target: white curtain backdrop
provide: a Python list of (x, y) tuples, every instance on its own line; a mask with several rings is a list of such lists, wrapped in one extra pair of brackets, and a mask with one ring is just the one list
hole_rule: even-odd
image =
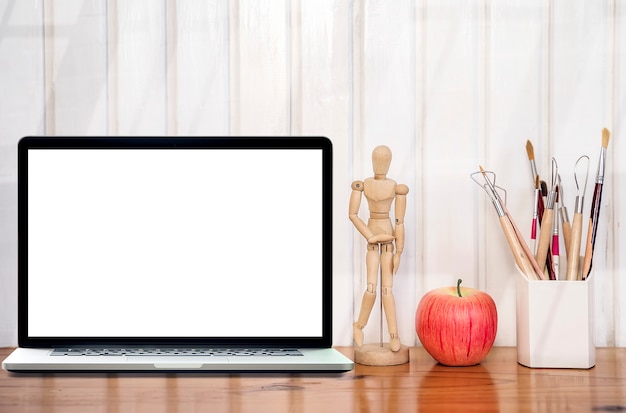
[[(525, 147), (528, 138), (533, 142), (540, 174), (549, 180), (551, 156), (558, 160), (569, 211), (574, 209), (573, 165), (580, 155), (590, 155), (593, 181), (604, 126), (612, 131), (594, 264), (595, 290), (595, 338), (598, 346), (626, 346), (626, 280), (626, 230), (620, 218), (626, 216), (624, 115), (626, 108), (626, 0), (541, 0), (396, 0), (209, 0), (0, 0), (0, 347), (17, 344), (17, 261), (16, 142), (24, 135), (326, 135), (334, 141), (334, 344), (352, 344), (352, 324), (365, 288), (365, 243), (347, 219), (351, 181), (371, 176), (370, 152), (378, 144), (388, 144), (394, 155), (389, 177), (409, 186), (405, 251), (394, 284), (401, 339), (405, 345), (416, 345), (414, 315), (419, 298), (429, 289), (454, 284), (460, 276), (465, 284), (487, 291), (497, 303), (500, 322), (496, 345), (515, 345), (515, 265), (489, 200), (468, 176), (482, 166), (497, 173), (498, 183), (508, 191), (508, 207), (520, 227), (530, 236), (533, 185)], [(380, 316), (377, 305), (366, 330), (366, 341), (378, 340)]]

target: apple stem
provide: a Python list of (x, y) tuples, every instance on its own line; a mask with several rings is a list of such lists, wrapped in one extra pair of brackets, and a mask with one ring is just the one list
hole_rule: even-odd
[(459, 297), (462, 297), (460, 289), (460, 285), (462, 281), (462, 279), (458, 279), (457, 284), (457, 293)]

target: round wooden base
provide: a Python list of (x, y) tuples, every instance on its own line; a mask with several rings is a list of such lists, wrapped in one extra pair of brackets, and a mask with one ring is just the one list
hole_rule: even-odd
[(408, 347), (402, 345), (399, 351), (395, 352), (390, 350), (388, 342), (383, 344), (366, 344), (361, 347), (355, 347), (354, 352), (355, 362), (362, 365), (379, 366), (387, 366), (403, 364), (409, 362), (409, 351)]

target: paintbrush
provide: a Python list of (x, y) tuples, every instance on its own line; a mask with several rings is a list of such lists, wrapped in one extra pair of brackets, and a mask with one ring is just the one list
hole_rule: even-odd
[(606, 154), (610, 136), (608, 129), (604, 128), (602, 132), (602, 143), (594, 191), (591, 206), (591, 210), (584, 257), (582, 275), (583, 280), (588, 276), (591, 269), (593, 255), (600, 211), (605, 168)]
[[(548, 191), (546, 182), (542, 180), (540, 183), (540, 187), (541, 189), (539, 194), (537, 206), (538, 220), (539, 228), (543, 219), (545, 208), (545, 204), (544, 197), (547, 201)], [(552, 260), (551, 254), (547, 254), (546, 262), (541, 264), (543, 266), (547, 269), (548, 274), (548, 278), (554, 279)], [(536, 255), (537, 250), (535, 247), (534, 254)]]
[(532, 179), (533, 183), (537, 183), (536, 182), (538, 175), (535, 161), (534, 148), (530, 140), (527, 140), (526, 146), (526, 150), (529, 161), (531, 167)]
[[(578, 159), (576, 163), (574, 176), (577, 190), (570, 243), (569, 252), (567, 257), (566, 280), (578, 280), (578, 265), (582, 232), (582, 216), (584, 199), (584, 195), (586, 191), (589, 163), (589, 156), (583, 155)], [(578, 177), (578, 168), (579, 162), (583, 159), (587, 159), (587, 171), (582, 192)]]
[(543, 218), (543, 211), (545, 208), (546, 203), (545, 200), (548, 199), (548, 184), (546, 184), (546, 181), (541, 181), (541, 195), (539, 198), (539, 204), (537, 207), (537, 212), (539, 215), (539, 225), (541, 225), (541, 221)]
[(536, 188), (534, 193), (533, 216), (531, 226), (531, 249), (533, 256), (536, 252), (536, 244), (538, 221), (538, 205), (540, 194), (539, 182), (539, 178), (537, 175), (536, 180)]
[[(531, 172), (535, 190), (538, 188), (537, 181), (539, 181), (539, 176), (537, 170), (533, 145), (531, 141), (527, 139), (526, 146), (526, 150), (529, 162), (531, 168)], [(554, 279), (555, 275), (554, 274), (553, 262), (552, 257), (547, 253), (550, 248), (550, 238), (549, 233), (545, 235), (544, 243), (547, 242), (547, 248), (545, 252), (545, 259), (541, 260), (537, 259), (536, 262), (541, 266), (546, 266), (548, 270), (549, 278)], [(540, 227), (543, 224), (545, 205), (543, 197), (547, 194), (547, 190), (545, 182), (541, 181), (541, 186), (542, 192), (535, 199), (537, 210), (537, 216)], [(538, 250), (538, 246), (534, 245), (532, 254), (536, 254)], [(532, 243), (536, 244), (536, 233)], [(543, 271), (541, 271), (542, 279), (546, 277), (543, 276)], [(549, 215), (553, 215), (550, 212)]]
[[(550, 280), (558, 280), (559, 274), (559, 262), (560, 258), (559, 249), (559, 219), (553, 219), (552, 244), (551, 242), (552, 265), (553, 270), (550, 274)], [(559, 203), (559, 190), (558, 185), (556, 189), (556, 192), (555, 209)]]
[(553, 221), (554, 207), (556, 196), (556, 191), (558, 171), (558, 167), (554, 158), (552, 158), (552, 184), (545, 207), (542, 218), (539, 239), (537, 249), (536, 261), (541, 265), (545, 265), (550, 247), (551, 236), (553, 229)]

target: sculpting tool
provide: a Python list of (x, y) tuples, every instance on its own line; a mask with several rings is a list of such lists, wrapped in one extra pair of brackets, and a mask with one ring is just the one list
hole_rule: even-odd
[[(577, 190), (571, 236), (569, 251), (567, 258), (566, 280), (578, 280), (578, 263), (579, 259), (582, 230), (582, 214), (583, 210), (584, 196), (586, 189), (588, 177), (589, 163), (589, 157), (583, 154), (577, 161), (575, 167), (575, 172), (574, 177)], [(578, 177), (578, 171), (580, 160), (587, 159), (587, 167), (584, 184), (582, 191), (582, 193)]]
[[(484, 189), (492, 201), (498, 215), (502, 229), (510, 249), (514, 256), (516, 263), (524, 275), (530, 279), (536, 279), (544, 274), (539, 273), (536, 268), (536, 263), (532, 264), (530, 260), (535, 258), (529, 255), (522, 246), (523, 241), (518, 236), (514, 227), (514, 223), (510, 218), (506, 211), (503, 203), (496, 189), (495, 180), (495, 172), (486, 171), (480, 166), (480, 171), (470, 175), (475, 182)], [(477, 174), (481, 174), (486, 183), (483, 185), (473, 177)], [(489, 178), (493, 176), (493, 181)]]
[[(524, 237), (522, 233), (516, 224), (507, 207), (506, 202), (502, 202), (502, 201), (497, 192), (495, 192), (496, 197), (498, 197), (505, 214), (509, 220), (514, 230), (517, 239), (523, 251), (539, 279), (546, 279), (541, 268), (536, 261), (534, 256), (525, 241)], [(484, 172), (483, 166), (479, 166), (480, 170)], [(494, 175), (494, 183), (495, 181), (495, 173)]]
[(558, 180), (559, 190), (559, 196), (560, 204), (559, 213), (561, 220), (561, 229), (563, 237), (565, 249), (566, 256), (569, 255), (569, 246), (571, 238), (571, 222), (570, 224), (567, 208), (562, 200), (565, 199), (561, 182), (561, 178), (559, 174)]

